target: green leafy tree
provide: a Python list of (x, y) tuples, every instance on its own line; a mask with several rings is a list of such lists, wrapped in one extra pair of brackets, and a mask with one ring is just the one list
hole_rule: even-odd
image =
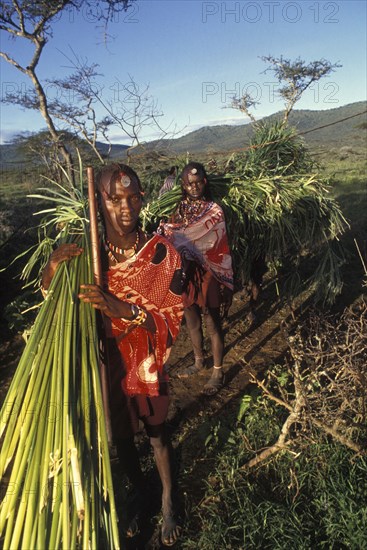
[[(269, 65), (264, 73), (271, 72), (277, 80), (279, 85), (276, 91), (280, 97), (284, 100), (285, 104), (283, 120), (283, 125), (287, 124), (289, 115), (305, 91), (314, 83), (341, 67), (339, 63), (333, 63), (325, 59), (315, 60), (308, 63), (299, 58), (293, 61), (282, 56), (276, 57), (270, 55), (259, 57)], [(254, 122), (256, 121), (254, 116), (250, 110), (259, 103), (248, 93), (240, 97), (234, 97), (230, 106), (241, 111), (249, 117)]]

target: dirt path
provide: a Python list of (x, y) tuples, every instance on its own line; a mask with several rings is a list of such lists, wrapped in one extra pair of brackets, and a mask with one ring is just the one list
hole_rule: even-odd
[[(274, 300), (269, 300), (273, 290), (266, 286), (256, 311), (255, 321), (251, 322), (248, 317), (249, 311), (247, 293), (243, 291), (235, 294), (229, 317), (224, 325), (225, 335), (225, 346), (224, 369), (226, 373), (226, 380), (225, 387), (215, 396), (211, 398), (202, 397), (200, 393), (203, 385), (210, 374), (211, 360), (209, 347), (206, 341), (206, 351), (208, 366), (208, 372), (206, 376), (196, 375), (186, 379), (181, 379), (176, 376), (181, 369), (193, 363), (193, 356), (185, 325), (181, 328), (181, 332), (176, 342), (169, 362), (170, 366), (172, 406), (171, 417), (180, 411), (182, 417), (187, 419), (191, 416), (195, 417), (198, 410), (204, 410), (212, 408), (222, 408), (228, 401), (241, 396), (249, 381), (247, 365), (256, 370), (260, 370), (268, 365), (281, 360), (286, 350), (286, 342), (280, 326), (289, 315), (289, 308), (274, 305)], [(266, 307), (268, 302), (272, 307)]]

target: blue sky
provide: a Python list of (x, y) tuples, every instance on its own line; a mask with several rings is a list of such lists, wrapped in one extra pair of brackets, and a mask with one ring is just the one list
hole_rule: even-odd
[[(96, 84), (105, 101), (115, 102), (118, 82), (125, 83), (132, 77), (142, 88), (149, 84), (149, 92), (163, 113), (160, 122), (163, 127), (184, 133), (206, 125), (249, 122), (240, 112), (227, 108), (233, 95), (249, 91), (260, 102), (254, 113), (257, 119), (280, 110), (283, 104), (273, 92), (275, 80), (271, 73), (262, 73), (267, 66), (259, 57), (264, 55), (281, 56), (292, 59), (301, 58), (308, 61), (324, 58), (334, 63), (339, 62), (341, 67), (307, 91), (295, 108), (302, 109), (329, 109), (366, 99), (366, 0), (316, 1), (254, 0), (248, 1), (152, 0), (139, 0), (128, 13), (122, 13), (108, 26), (109, 40), (105, 41), (97, 20), (98, 11), (67, 12), (53, 25), (54, 33), (43, 53), (38, 71), (41, 79), (65, 76), (70, 72), (68, 58), (74, 50), (80, 59), (99, 65), (100, 76)], [(40, 114), (1, 104), (0, 130), (3, 142), (19, 131), (36, 131), (46, 126)], [(29, 84), (27, 77), (21, 74), (4, 61), (0, 60), (2, 98), (11, 89), (26, 89)], [(24, 44), (10, 40), (1, 32), (1, 49), (26, 62), (30, 52)], [(114, 143), (129, 143), (117, 129), (111, 137)], [(142, 140), (156, 137), (148, 127), (142, 134)], [(47, 92), (50, 97), (58, 91), (51, 87)]]

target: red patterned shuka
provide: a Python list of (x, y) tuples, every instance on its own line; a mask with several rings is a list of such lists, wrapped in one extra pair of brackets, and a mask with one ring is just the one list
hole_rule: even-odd
[[(184, 305), (188, 308), (193, 302), (205, 308), (206, 302), (206, 293), (212, 277), (221, 285), (226, 286), (233, 291), (233, 276), (232, 261), (228, 241), (223, 210), (217, 203), (202, 201), (200, 211), (188, 220), (181, 216), (178, 209), (171, 222), (162, 222), (157, 232), (162, 234), (173, 244), (181, 256), (186, 277), (186, 287), (184, 295)], [(196, 268), (192, 269), (193, 264)]]
[(108, 287), (111, 293), (120, 299), (137, 305), (152, 315), (156, 328), (154, 334), (140, 326), (135, 326), (130, 322), (123, 319), (112, 319), (112, 333), (116, 340), (124, 365), (126, 372), (122, 382), (124, 391), (130, 396), (137, 395), (158, 396), (161, 381), (166, 380), (167, 376), (163, 369), (171, 350), (172, 345), (178, 334), (183, 313), (181, 275), (181, 261), (179, 255), (171, 244), (161, 236), (154, 235), (144, 246), (132, 260), (127, 260), (111, 267), (107, 274)]

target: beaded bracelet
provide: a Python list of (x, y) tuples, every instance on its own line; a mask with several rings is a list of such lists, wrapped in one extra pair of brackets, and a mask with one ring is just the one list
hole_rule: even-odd
[(142, 324), (146, 321), (147, 317), (147, 313), (142, 309), (139, 307), (137, 307), (138, 311), (138, 315), (132, 320), (130, 322), (135, 325), (138, 326)]
[(134, 304), (131, 304), (131, 311), (133, 316), (132, 318), (128, 318), (122, 317), (123, 320), (135, 325), (140, 325), (144, 323), (147, 318), (147, 313), (142, 309), (138, 306)]

